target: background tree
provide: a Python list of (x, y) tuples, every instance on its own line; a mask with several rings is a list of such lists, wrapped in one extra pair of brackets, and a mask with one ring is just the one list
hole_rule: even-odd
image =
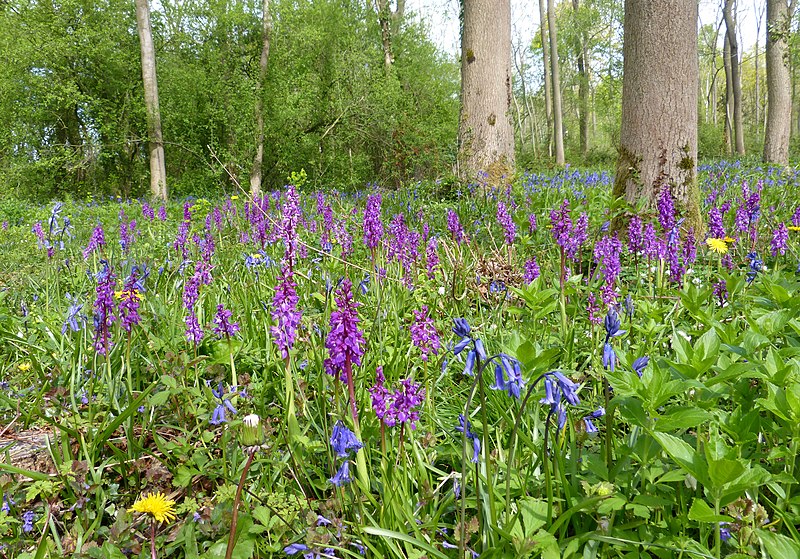
[(697, 56), (697, 4), (695, 0), (626, 0), (624, 27), (624, 70), (622, 104), (621, 144), (614, 189), (615, 197), (624, 197), (633, 207), (642, 202), (645, 208), (652, 208), (662, 188), (668, 187), (688, 219), (686, 224), (698, 231), (701, 226), (698, 186), (696, 182), (698, 61)]
[(766, 52), (768, 97), (763, 160), (767, 162), (787, 165), (789, 157), (789, 144), (791, 129), (792, 95), (790, 79), (789, 59), (787, 50), (791, 19), (795, 6), (795, 0), (767, 0), (767, 33)]
[(259, 71), (256, 86), (255, 114), (256, 124), (256, 151), (250, 176), (250, 191), (253, 196), (258, 195), (261, 190), (263, 157), (264, 151), (264, 132), (263, 99), (264, 95), (263, 88), (267, 72), (272, 26), (272, 22), (269, 8), (270, 0), (262, 0), (262, 49), (259, 61)]
[(474, 179), (479, 171), (485, 171), (491, 184), (499, 184), (503, 176), (510, 177), (514, 170), (515, 159), (513, 126), (511, 120), (512, 83), (511, 70), (511, 26), (510, 5), (508, 0), (498, 2), (491, 0), (469, 0), (462, 3), (461, 7), (463, 14), (461, 70), (461, 113), (459, 125), (459, 156), (460, 174), (464, 180)]
[(559, 58), (558, 51), (558, 44), (556, 20), (554, 0), (548, 0), (547, 5), (547, 12), (548, 32), (550, 47), (551, 79), (553, 109), (552, 107), (554, 136), (554, 152), (556, 165), (562, 166), (565, 162), (564, 149), (564, 136), (562, 102)]
[(734, 0), (724, 0), (723, 7), (723, 14), (726, 30), (726, 41), (729, 64), (725, 67), (730, 76), (730, 92), (732, 96), (732, 105), (729, 101), (728, 106), (732, 108), (731, 124), (735, 146), (735, 152), (739, 155), (745, 155), (744, 135), (742, 117), (742, 97), (739, 48), (736, 33), (736, 22), (732, 10)]
[(167, 200), (167, 181), (158, 92), (156, 69), (155, 49), (153, 43), (148, 0), (135, 0), (137, 27), (140, 41), (142, 72), (147, 121), (149, 152), (151, 195), (155, 198)]

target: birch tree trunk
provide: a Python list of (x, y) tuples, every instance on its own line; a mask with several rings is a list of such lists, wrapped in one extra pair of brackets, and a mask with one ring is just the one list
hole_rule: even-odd
[(269, 10), (270, 0), (262, 0), (262, 49), (259, 62), (259, 71), (256, 89), (256, 97), (255, 110), (257, 145), (250, 177), (250, 190), (253, 197), (261, 193), (264, 146), (263, 90), (267, 72), (272, 28), (272, 22)]
[(766, 54), (767, 76), (767, 119), (763, 158), (765, 162), (788, 165), (789, 143), (791, 130), (792, 100), (790, 74), (788, 63), (788, 39), (795, 0), (788, 3), (784, 0), (767, 0), (767, 33)]
[(738, 41), (736, 35), (736, 23), (732, 13), (732, 8), (733, 0), (725, 0), (723, 7), (723, 15), (726, 25), (726, 35), (730, 50), (730, 65), (733, 99), (733, 128), (735, 144), (735, 150), (738, 155), (744, 155), (745, 151), (742, 118), (742, 97)]
[(686, 218), (686, 228), (691, 227), (697, 232), (702, 230), (699, 202), (699, 192), (696, 179), (697, 141), (698, 50), (697, 39), (698, 4), (695, 0), (625, 0), (621, 144), (613, 195), (625, 198), (633, 207), (643, 199), (646, 209), (654, 208), (657, 197), (663, 188), (669, 188)]
[(555, 155), (556, 165), (563, 166), (565, 162), (563, 139), (563, 121), (562, 102), (560, 84), (560, 67), (558, 54), (557, 33), (555, 14), (554, 0), (548, 0), (547, 5), (547, 16), (550, 47), (551, 76), (552, 88), (553, 112), (554, 137)]
[(540, 33), (542, 45), (543, 59), (544, 89), (545, 104), (547, 149), (550, 156), (553, 156), (553, 138), (552, 115), (552, 101), (551, 96), (552, 90), (550, 70), (549, 46), (547, 29), (545, 23), (546, 19), (546, 0), (539, 0), (540, 24)]
[(463, 19), (461, 69), (461, 112), (459, 126), (459, 172), (463, 180), (473, 180), (480, 171), (487, 172), (489, 184), (499, 184), (504, 177), (510, 178), (515, 165), (514, 138), (511, 110), (512, 96), (511, 51), (511, 21), (509, 0), (468, 0), (462, 3)]
[[(581, 29), (580, 33), (578, 34), (576, 47), (579, 87), (578, 97), (580, 148), (581, 155), (585, 157), (588, 153), (589, 147), (589, 78), (587, 64), (587, 39), (585, 30)], [(574, 15), (579, 20), (580, 0), (572, 0)]]
[(167, 200), (167, 187), (165, 161), (157, 83), (155, 54), (150, 19), (148, 0), (135, 0), (137, 26), (140, 42), (143, 84), (147, 119), (151, 191), (151, 195), (156, 199)]

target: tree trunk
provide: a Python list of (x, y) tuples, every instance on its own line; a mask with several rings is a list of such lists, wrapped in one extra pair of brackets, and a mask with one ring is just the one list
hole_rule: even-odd
[[(578, 103), (579, 121), (580, 149), (581, 154), (584, 158), (588, 154), (589, 144), (589, 78), (587, 66), (587, 42), (586, 31), (582, 28), (578, 35), (576, 47), (579, 85)], [(572, 0), (573, 8), (576, 19), (579, 21), (580, 0)]]
[(560, 85), (560, 75), (557, 40), (557, 33), (555, 15), (554, 0), (548, 0), (547, 5), (547, 17), (550, 47), (551, 76), (552, 88), (553, 112), (554, 138), (556, 165), (561, 166), (565, 164), (563, 137), (563, 120), (562, 103)]
[(264, 145), (263, 89), (266, 77), (269, 56), (272, 27), (272, 22), (269, 10), (270, 0), (262, 0), (262, 50), (259, 62), (259, 72), (256, 90), (256, 99), (255, 108), (256, 126), (257, 146), (250, 177), (250, 191), (253, 196), (259, 195), (261, 191)]
[(511, 68), (511, 24), (509, 0), (469, 0), (462, 3), (463, 17), (461, 68), (461, 112), (459, 126), (459, 172), (463, 180), (473, 180), (481, 170), (487, 172), (489, 184), (499, 184), (504, 176), (510, 178), (513, 172), (515, 161), (513, 128), (511, 120), (512, 87)]
[(652, 209), (662, 188), (670, 188), (678, 206), (686, 217), (686, 227), (694, 227), (695, 232), (703, 230), (699, 206), (699, 190), (696, 182), (698, 94), (698, 61), (697, 28), (698, 6), (696, 0), (626, 0), (624, 21), (622, 114), (621, 141), (614, 191), (616, 198), (624, 197), (633, 207), (643, 199), (647, 209)]
[(165, 162), (157, 84), (155, 54), (150, 21), (150, 14), (148, 0), (135, 0), (137, 27), (140, 40), (142, 72), (147, 119), (151, 180), (151, 195), (155, 198), (167, 200), (167, 188)]
[(384, 58), (384, 67), (386, 72), (389, 73), (393, 62), (391, 39), (391, 11), (389, 5), (389, 0), (376, 0), (376, 6), (381, 32), (381, 39)]
[(756, 15), (756, 34), (754, 48), (755, 53), (754, 60), (755, 84), (755, 115), (756, 133), (760, 132), (761, 101), (760, 86), (760, 78), (759, 43), (760, 37), (761, 19), (763, 12), (759, 12), (758, 7), (758, 2), (754, 2), (754, 12)]
[(723, 62), (726, 78), (725, 101), (725, 129), (724, 127), (726, 153), (729, 155), (733, 153), (733, 134), (732, 130), (733, 124), (733, 86), (731, 64), (731, 53), (730, 44), (726, 33), (724, 40), (723, 55)]
[(542, 44), (543, 62), (544, 86), (545, 111), (546, 121), (546, 145), (549, 156), (553, 156), (553, 144), (552, 140), (553, 136), (552, 119), (552, 103), (551, 94), (552, 90), (550, 70), (549, 51), (549, 44), (547, 30), (544, 22), (546, 21), (546, 0), (539, 0), (540, 24), (540, 35)]
[(725, 0), (723, 7), (723, 15), (726, 25), (726, 36), (728, 40), (730, 51), (730, 64), (733, 98), (733, 128), (735, 143), (735, 147), (737, 155), (745, 155), (745, 151), (742, 118), (742, 96), (740, 70), (740, 64), (738, 42), (736, 35), (736, 24), (732, 12), (732, 8), (733, 0)]
[(789, 4), (784, 0), (767, 0), (767, 33), (766, 54), (767, 76), (767, 120), (763, 158), (765, 162), (787, 165), (788, 161), (792, 106), (790, 75), (788, 64), (788, 39), (792, 14), (794, 9), (794, 0)]

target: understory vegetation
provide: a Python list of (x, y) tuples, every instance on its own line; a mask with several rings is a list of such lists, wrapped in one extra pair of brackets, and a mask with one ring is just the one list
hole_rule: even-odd
[(429, 181), (390, 191), (374, 184), (357, 191), (315, 191), (298, 172), (291, 185), (254, 200), (241, 193), (218, 199), (193, 198), (159, 207), (131, 199), (68, 201), (41, 206), (5, 202), (0, 207), (0, 494), (0, 557), (300, 557), (685, 557), (798, 557), (800, 509), (796, 459), (800, 442), (800, 287), (798, 276), (800, 211), (791, 195), (798, 186), (798, 172), (719, 162), (699, 169), (707, 231), (686, 230), (667, 189), (650, 217), (634, 217), (610, 196), (612, 176), (568, 168), (553, 174), (527, 174), (498, 190), (476, 183), (460, 189)]

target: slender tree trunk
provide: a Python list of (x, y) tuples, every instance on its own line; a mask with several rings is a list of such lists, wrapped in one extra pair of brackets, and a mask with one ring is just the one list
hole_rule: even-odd
[(543, 63), (545, 108), (546, 124), (546, 144), (548, 153), (552, 158), (553, 150), (552, 103), (551, 94), (552, 90), (551, 79), (551, 72), (549, 56), (549, 46), (547, 28), (545, 24), (546, 18), (546, 0), (539, 0), (540, 24), (540, 33), (542, 45)]
[(384, 68), (387, 73), (390, 71), (393, 61), (391, 34), (391, 10), (389, 4), (389, 0), (376, 0), (376, 6), (381, 32), (381, 39), (384, 58)]
[(154, 198), (166, 200), (167, 196), (167, 188), (165, 162), (157, 83), (155, 53), (153, 41), (148, 0), (135, 0), (137, 27), (140, 40), (142, 71), (147, 118), (149, 150), (150, 154), (151, 194)]
[(733, 98), (733, 128), (735, 143), (735, 147), (737, 155), (744, 155), (745, 151), (742, 118), (742, 98), (738, 41), (736, 35), (736, 24), (732, 12), (733, 0), (725, 0), (723, 7), (723, 15), (726, 25), (726, 36), (728, 40), (730, 51), (730, 64)]
[[(588, 153), (589, 145), (589, 78), (587, 64), (587, 39), (585, 30), (581, 29), (577, 39), (576, 49), (579, 85), (579, 101), (578, 105), (579, 121), (580, 149), (581, 154), (584, 158)], [(572, 0), (574, 14), (576, 18), (579, 18), (580, 0)]]
[(703, 229), (699, 206), (699, 192), (696, 179), (697, 141), (698, 50), (697, 39), (698, 4), (695, 0), (625, 0), (623, 56), (624, 60), (623, 77), (621, 143), (614, 190), (615, 197), (623, 197), (634, 207), (644, 199), (647, 209), (652, 209), (661, 190), (668, 186), (686, 218), (685, 228), (693, 227), (697, 233)]
[(547, 16), (550, 47), (551, 76), (552, 88), (553, 110), (554, 138), (556, 165), (561, 166), (565, 164), (563, 137), (563, 121), (562, 102), (560, 84), (560, 67), (558, 54), (557, 35), (554, 0), (548, 0), (547, 5)]
[(463, 180), (473, 180), (480, 171), (486, 171), (488, 184), (499, 184), (513, 173), (515, 161), (513, 126), (511, 120), (512, 87), (511, 66), (511, 21), (509, 0), (469, 0), (462, 3), (463, 17), (461, 68), (461, 112), (459, 126), (459, 172)]
[(725, 100), (725, 139), (726, 153), (729, 155), (733, 153), (733, 108), (734, 104), (733, 99), (733, 86), (731, 64), (731, 53), (730, 44), (726, 33), (724, 40), (723, 59), (726, 79)]
[(792, 97), (788, 59), (788, 39), (795, 0), (788, 3), (784, 0), (767, 0), (767, 35), (766, 52), (768, 100), (767, 105), (767, 119), (763, 158), (765, 162), (788, 165), (789, 145), (791, 129)]
[(257, 146), (250, 177), (250, 191), (253, 196), (259, 195), (261, 191), (264, 148), (264, 141), (263, 90), (267, 73), (272, 27), (272, 22), (269, 8), (270, 0), (262, 0), (262, 50), (259, 62), (259, 72), (256, 87), (256, 101), (255, 106), (256, 128)]
[(761, 19), (764, 11), (759, 11), (758, 6), (758, 2), (754, 2), (754, 12), (756, 15), (756, 35), (754, 47), (755, 55), (754, 62), (755, 84), (755, 112), (756, 134), (760, 132), (761, 122), (760, 124), (761, 108), (760, 77), (759, 43), (760, 37)]

